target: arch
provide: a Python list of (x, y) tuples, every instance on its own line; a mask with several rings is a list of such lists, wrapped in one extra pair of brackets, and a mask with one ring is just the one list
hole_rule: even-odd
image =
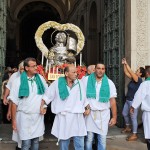
[(52, 0), (51, 1), (47, 0), (31, 0), (33, 1), (29, 0), (23, 0), (18, 4), (14, 6), (17, 6), (13, 8), (12, 12), (14, 12), (14, 16), (13, 16), (15, 20), (19, 20), (18, 19), (17, 17), (22, 8), (26, 5), (32, 2), (44, 2), (51, 5), (52, 6), (57, 10), (60, 15), (61, 20), (63, 20), (65, 15), (61, 7), (60, 8), (60, 4), (59, 6), (56, 1), (52, 1)]
[(88, 62), (91, 64), (95, 64), (98, 60), (98, 49), (97, 34), (97, 7), (95, 2), (93, 1), (91, 4), (89, 18), (89, 36), (88, 41), (89, 47), (88, 52), (88, 56), (91, 56), (87, 58), (89, 58), (89, 60)]
[[(29, 3), (28, 3), (21, 8), (16, 17), (17, 17), (16, 27), (15, 25), (13, 29), (14, 33), (13, 32), (14, 36), (11, 38), (7, 38), (8, 42), (7, 43), (7, 51), (8, 53), (12, 53), (13, 50), (15, 55), (16, 51), (17, 51), (17, 55), (12, 56), (11, 59), (12, 60), (17, 63), (21, 60), (19, 59), (23, 59), (30, 56), (35, 57), (35, 58), (40, 57), (41, 53), (38, 50), (35, 43), (34, 39), (34, 35), (37, 29), (41, 24), (50, 20), (60, 22), (61, 19), (59, 14), (56, 8), (51, 5), (49, 5), (46, 3), (42, 1), (33, 1)], [(50, 30), (43, 35), (44, 41), (47, 47), (51, 47), (51, 43), (49, 41), (49, 35), (50, 35), (52, 31)], [(11, 30), (9, 30), (9, 34), (12, 34)], [(9, 24), (11, 27), (11, 23), (9, 20)], [(8, 62), (10, 59), (9, 57), (9, 59)]]
[(89, 26), (90, 24), (89, 28), (90, 30), (95, 29), (97, 29), (97, 9), (96, 2), (92, 2), (90, 9), (89, 22)]

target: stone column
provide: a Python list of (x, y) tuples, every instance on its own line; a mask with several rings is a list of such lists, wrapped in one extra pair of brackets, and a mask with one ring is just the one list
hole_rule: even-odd
[[(129, 49), (126, 49), (126, 57), (130, 59), (131, 65), (131, 69), (132, 67), (134, 71), (140, 66), (150, 65), (150, 58), (149, 60), (150, 52), (150, 1), (148, 0), (126, 0), (128, 1), (126, 7), (127, 7), (126, 10), (126, 19), (125, 17), (126, 24), (128, 28), (126, 28), (126, 37), (128, 37), (128, 39), (125, 38), (126, 43), (125, 47)], [(128, 8), (130, 9), (130, 12), (131, 16), (129, 16)], [(131, 18), (131, 20), (128, 19)], [(128, 20), (128, 24), (127, 22)], [(132, 32), (129, 32), (130, 31)], [(129, 35), (130, 34), (132, 35)]]
[[(133, 70), (136, 71), (137, 68), (141, 66), (141, 67), (145, 67), (146, 65), (150, 65), (150, 1), (148, 0), (125, 0), (125, 56), (127, 59)], [(140, 111), (138, 116), (138, 120), (139, 124), (142, 122), (141, 117), (141, 111)], [(126, 77), (125, 82), (125, 88), (127, 91), (127, 85), (129, 81)]]

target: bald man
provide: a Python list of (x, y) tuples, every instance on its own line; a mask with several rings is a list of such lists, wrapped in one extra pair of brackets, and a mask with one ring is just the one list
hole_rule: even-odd
[(43, 100), (41, 104), (41, 113), (43, 113), (43, 105), (46, 104), (48, 105), (51, 101), (52, 102), (52, 106), (51, 104), (53, 114), (56, 114), (51, 133), (58, 138), (60, 145), (60, 150), (68, 150), (69, 145), (70, 141), (70, 138), (73, 137), (74, 145), (75, 149), (80, 150), (84, 150), (84, 136), (87, 135), (87, 134), (84, 117), (83, 113), (86, 115), (88, 115), (90, 111), (89, 105), (85, 97), (85, 91), (83, 87), (83, 83), (81, 81), (77, 80), (77, 74), (76, 67), (73, 65), (69, 65), (71, 66), (66, 67), (64, 71), (65, 77), (61, 77), (57, 80), (53, 82), (47, 90), (43, 97)]
[(89, 65), (87, 69), (87, 75), (89, 75), (94, 72), (95, 72), (95, 65)]

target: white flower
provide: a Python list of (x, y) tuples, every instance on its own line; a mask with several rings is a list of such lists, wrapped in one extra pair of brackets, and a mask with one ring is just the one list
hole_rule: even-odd
[(84, 46), (85, 39), (83, 34), (79, 27), (78, 27), (75, 25), (70, 23), (64, 24), (60, 24), (56, 22), (52, 21), (49, 21), (45, 23), (40, 26), (39, 27), (36, 32), (35, 35), (35, 41), (37, 46), (47, 59), (48, 55), (48, 51), (49, 51), (48, 49), (43, 42), (42, 37), (43, 33), (50, 28), (53, 28), (59, 31), (63, 31), (68, 30), (73, 31), (76, 35), (78, 40), (77, 47), (77, 54), (80, 53), (80, 50), (81, 52)]

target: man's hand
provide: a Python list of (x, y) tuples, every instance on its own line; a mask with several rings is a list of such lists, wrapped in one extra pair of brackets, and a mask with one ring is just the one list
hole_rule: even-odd
[(4, 105), (8, 105), (9, 104), (9, 100), (7, 98), (3, 98), (3, 103)]
[(85, 108), (84, 116), (86, 116), (90, 114), (91, 110), (89, 103)]
[(109, 123), (109, 126), (112, 126), (116, 124), (117, 118), (117, 107), (115, 98), (110, 98), (110, 104), (112, 113), (112, 117)]
[(45, 115), (47, 110), (47, 105), (45, 105), (45, 101), (43, 100), (42, 100), (40, 108), (40, 113), (43, 115)]
[(111, 118), (110, 123), (109, 121), (109, 126), (114, 126), (116, 124), (117, 120), (116, 118)]
[(8, 110), (7, 115), (7, 120), (10, 121), (11, 119), (11, 110)]
[(17, 130), (16, 120), (12, 120), (12, 127), (14, 131), (18, 131)]
[(91, 110), (89, 109), (87, 109), (86, 111), (85, 109), (84, 116), (88, 116), (90, 114)]
[(130, 114), (133, 114), (134, 113), (134, 109), (131, 105), (130, 110)]

